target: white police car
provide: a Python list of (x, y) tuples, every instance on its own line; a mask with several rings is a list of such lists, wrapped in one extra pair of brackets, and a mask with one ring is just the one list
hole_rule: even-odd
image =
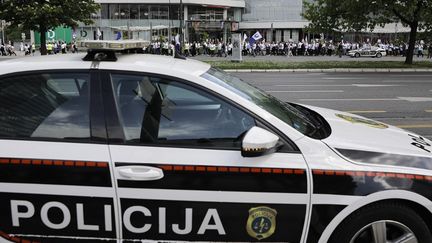
[(422, 137), (391, 126), (342, 112), (296, 104), (286, 104), (228, 74), (197, 61), (146, 55), (118, 55), (102, 50), (102, 46), (123, 50), (122, 43), (94, 43), (88, 45), (94, 49), (82, 61), (83, 55), (62, 55), (17, 59), (0, 63), (0, 235), (4, 242), (101, 242), (157, 241), (244, 242), (278, 242), (337, 243), (432, 242), (432, 142)]
[(359, 58), (360, 57), (373, 57), (380, 58), (387, 55), (385, 49), (377, 47), (370, 47), (368, 48), (362, 48), (354, 50), (349, 51), (348, 54), (351, 57)]

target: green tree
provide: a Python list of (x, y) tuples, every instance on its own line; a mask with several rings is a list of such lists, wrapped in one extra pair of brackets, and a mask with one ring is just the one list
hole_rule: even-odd
[(58, 26), (66, 26), (73, 27), (78, 26), (78, 22), (82, 22), (86, 24), (91, 24), (92, 22), (91, 15), (99, 11), (100, 5), (94, 2), (94, 0), (3, 0), (0, 4), (0, 19), (3, 19), (12, 24), (9, 28), (21, 26), (24, 29), (29, 29), (39, 31), (41, 36), (41, 54), (46, 56), (46, 32)]
[(432, 24), (432, 0), (311, 0), (305, 0), (305, 9), (303, 16), (311, 22), (309, 28), (313, 30), (322, 32), (339, 31), (360, 31), (368, 28), (373, 30), (376, 25), (382, 26), (388, 23), (400, 22), (404, 25), (410, 27), (409, 46), (405, 62), (407, 64), (412, 64), (415, 45), (418, 30), (431, 30)]

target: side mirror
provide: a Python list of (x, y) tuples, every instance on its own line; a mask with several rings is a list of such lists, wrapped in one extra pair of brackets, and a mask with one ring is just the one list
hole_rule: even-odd
[(258, 157), (266, 154), (273, 153), (277, 150), (277, 144), (279, 140), (279, 137), (272, 133), (264, 129), (255, 126), (250, 129), (245, 135), (242, 141), (242, 150), (241, 152), (243, 157)]

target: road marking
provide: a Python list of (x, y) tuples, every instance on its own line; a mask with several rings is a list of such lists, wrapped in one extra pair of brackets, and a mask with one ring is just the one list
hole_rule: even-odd
[(412, 80), (381, 80), (381, 82), (386, 83), (414, 83), (418, 84), (419, 83), (430, 84), (431, 82), (423, 80), (414, 80), (416, 81)]
[(425, 110), (425, 112), (430, 113), (432, 113), (432, 110)]
[(432, 128), (432, 124), (418, 124), (416, 125), (396, 125), (397, 127), (406, 129), (413, 128)]
[(402, 85), (388, 84), (352, 84), (352, 86), (361, 87), (361, 88), (376, 87), (389, 87), (400, 86)]
[(404, 100), (411, 102), (431, 102), (432, 100), (432, 98), (430, 97), (398, 97), (399, 99)]
[(342, 99), (344, 98), (338, 99), (298, 99), (301, 101), (399, 101), (418, 102), (432, 102), (432, 98), (430, 97), (399, 97), (395, 98), (366, 98)]
[(292, 91), (279, 91), (273, 90), (275, 91), (267, 91), (265, 92), (274, 93), (341, 93), (345, 91), (341, 90), (308, 90)]
[(289, 85), (274, 85), (272, 86), (279, 87), (315, 87), (319, 86), (332, 87), (352, 87), (352, 85), (337, 85), (321, 84), (291, 84)]
[(331, 78), (321, 78), (324, 80), (361, 80), (366, 79), (368, 78), (364, 78), (348, 77), (335, 77)]
[(353, 87), (353, 86), (362, 88), (373, 87), (386, 87), (401, 86), (405, 86), (407, 85), (385, 84), (381, 85), (369, 84), (348, 84), (344, 85), (330, 84), (282, 84), (280, 85), (274, 85), (272, 86), (279, 87), (315, 87), (319, 86), (332, 87)]
[(401, 101), (400, 99), (394, 98), (366, 98), (362, 99), (298, 99), (301, 101)]
[(370, 113), (386, 113), (387, 111), (374, 110), (371, 110), (367, 111), (347, 111), (345, 112), (357, 114)]

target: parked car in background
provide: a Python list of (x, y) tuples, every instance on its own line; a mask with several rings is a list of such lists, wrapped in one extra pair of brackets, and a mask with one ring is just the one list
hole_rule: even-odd
[(349, 56), (357, 58), (362, 57), (373, 57), (380, 58), (387, 55), (385, 49), (377, 47), (373, 47), (371, 48), (362, 48), (354, 50), (349, 51), (348, 54)]

